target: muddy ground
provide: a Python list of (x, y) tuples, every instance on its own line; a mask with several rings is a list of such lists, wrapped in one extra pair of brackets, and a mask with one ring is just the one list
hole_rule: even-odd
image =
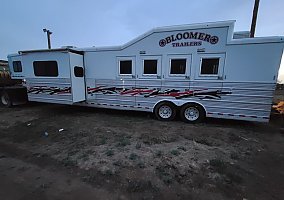
[(178, 120), (171, 122), (160, 122), (153, 118), (149, 113), (139, 112), (119, 111), (60, 105), (31, 103), (13, 108), (0, 107), (0, 198), (4, 200), (17, 199), (21, 200), (46, 199), (119, 199), (123, 200), (132, 199), (219, 199), (256, 199), (260, 200), (275, 199), (284, 199), (284, 119), (274, 116), (269, 124), (228, 120), (207, 119), (204, 123), (196, 124), (187, 124)]

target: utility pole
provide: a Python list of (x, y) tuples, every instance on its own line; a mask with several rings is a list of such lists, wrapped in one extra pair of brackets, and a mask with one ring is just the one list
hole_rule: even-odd
[(51, 46), (50, 35), (53, 33), (49, 30), (44, 28), (43, 31), (47, 33), (48, 47), (48, 49), (51, 49)]
[(255, 34), (256, 25), (258, 12), (259, 4), (260, 0), (255, 0), (255, 2), (254, 7), (252, 20), (250, 33), (250, 37), (253, 38)]

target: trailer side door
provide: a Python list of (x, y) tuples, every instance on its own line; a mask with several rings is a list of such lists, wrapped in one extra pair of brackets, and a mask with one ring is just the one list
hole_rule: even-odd
[(73, 103), (84, 101), (86, 98), (85, 76), (84, 64), (83, 59), (83, 55), (76, 54), (74, 53), (70, 53), (70, 57), (69, 62), (70, 62), (70, 66), (71, 74), (70, 72), (71, 78), (71, 83), (72, 97)]

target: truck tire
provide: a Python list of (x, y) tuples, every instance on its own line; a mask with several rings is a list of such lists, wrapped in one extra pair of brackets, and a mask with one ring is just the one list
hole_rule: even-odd
[(176, 115), (176, 109), (174, 105), (172, 103), (168, 102), (162, 102), (157, 104), (154, 110), (154, 113), (158, 120), (165, 121), (170, 121), (174, 119)]
[(180, 111), (180, 116), (183, 121), (189, 123), (198, 123), (204, 120), (206, 115), (204, 110), (203, 107), (195, 103), (191, 103), (183, 105)]
[(11, 98), (7, 92), (3, 91), (1, 94), (1, 104), (5, 106), (6, 107), (11, 107), (12, 106), (12, 102)]

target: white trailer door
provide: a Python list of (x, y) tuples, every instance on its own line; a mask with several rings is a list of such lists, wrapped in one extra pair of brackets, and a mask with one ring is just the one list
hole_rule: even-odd
[(203, 53), (197, 55), (197, 59), (195, 59), (194, 63), (195, 69), (194, 67), (195, 75), (194, 80), (192, 81), (190, 86), (192, 91), (196, 91), (201, 90), (201, 93), (205, 92), (215, 92), (222, 91), (223, 85), (224, 74), (223, 74), (225, 62), (225, 53)]
[(71, 80), (71, 85), (72, 97), (73, 103), (84, 101), (86, 98), (85, 78), (85, 73), (83, 59), (83, 55), (76, 54), (74, 53), (69, 53), (70, 57), (69, 62), (70, 60)]
[(141, 95), (136, 95), (136, 105), (137, 107), (141, 107), (142, 109), (147, 108), (153, 107), (160, 97), (155, 94), (152, 94), (156, 91), (161, 91), (162, 77), (161, 78), (162, 72), (162, 56), (160, 55), (144, 55), (140, 57), (140, 61), (137, 68), (136, 75), (137, 79), (136, 80), (136, 89), (141, 90)]
[[(164, 64), (162, 70), (162, 91), (165, 92), (172, 93), (181, 92), (185, 92), (190, 90), (190, 81), (193, 76), (191, 73), (191, 54), (168, 54), (167, 56), (163, 58)], [(170, 98), (174, 99), (175, 97), (171, 96)]]

